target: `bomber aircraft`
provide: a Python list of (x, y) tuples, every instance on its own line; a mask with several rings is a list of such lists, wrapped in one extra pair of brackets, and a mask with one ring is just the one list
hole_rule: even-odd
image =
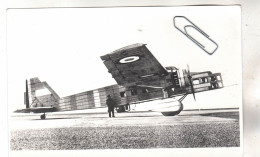
[[(171, 116), (178, 115), (183, 110), (183, 106), (182, 102), (188, 94), (192, 94), (195, 100), (195, 93), (213, 90), (223, 88), (223, 83), (221, 73), (212, 73), (211, 71), (197, 72), (190, 72), (188, 65), (186, 70), (181, 70), (173, 66), (171, 66), (164, 68), (151, 53), (145, 44), (138, 43), (121, 48), (105, 55), (101, 56), (103, 62), (117, 83), (117, 84), (84, 92), (69, 96), (60, 98), (56, 92), (45, 82), (41, 82), (38, 78), (32, 78), (26, 81), (26, 86), (25, 99), (26, 109), (18, 110), (15, 112), (24, 112), (45, 113), (39, 118), (44, 119), (46, 118), (45, 112), (65, 111), (106, 107), (106, 98), (108, 94), (115, 100), (117, 112), (122, 112), (129, 111), (132, 104), (155, 100), (176, 99), (175, 103), (165, 108), (162, 104), (158, 104), (159, 109), (157, 111), (161, 112), (164, 116)], [(40, 94), (42, 90), (48, 90), (49, 94), (42, 95)]]

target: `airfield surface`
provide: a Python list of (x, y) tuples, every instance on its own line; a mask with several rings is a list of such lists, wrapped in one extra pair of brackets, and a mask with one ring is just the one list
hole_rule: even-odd
[(146, 112), (134, 111), (123, 113), (115, 113), (116, 118), (109, 118), (105, 108), (100, 112), (87, 112), (83, 111), (71, 112), (60, 112), (47, 114), (46, 120), (40, 120), (40, 114), (14, 114), (9, 118), (10, 140), (10, 146), (11, 150), (52, 150), (107, 149), (132, 149), (155, 148), (187, 148), (210, 147), (240, 147), (240, 136), (239, 113), (238, 109), (197, 110), (184, 110), (179, 115), (171, 117), (164, 117), (161, 113), (155, 112)]

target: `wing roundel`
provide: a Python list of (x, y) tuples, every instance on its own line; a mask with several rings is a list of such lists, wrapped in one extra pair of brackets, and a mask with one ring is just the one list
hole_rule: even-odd
[(108, 70), (112, 75), (119, 85), (127, 86), (134, 85), (145, 80), (154, 78), (155, 77), (161, 77), (167, 75), (168, 73), (157, 60), (147, 48), (145, 44), (134, 44), (122, 48), (100, 57), (104, 63)]

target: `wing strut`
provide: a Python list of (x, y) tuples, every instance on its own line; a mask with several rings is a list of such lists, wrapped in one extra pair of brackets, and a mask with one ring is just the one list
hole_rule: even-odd
[(178, 101), (182, 102), (188, 94), (186, 94), (182, 96)]

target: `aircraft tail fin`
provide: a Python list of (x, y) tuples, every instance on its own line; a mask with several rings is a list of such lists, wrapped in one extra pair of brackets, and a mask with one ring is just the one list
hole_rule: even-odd
[(47, 82), (43, 81), (42, 83), (39, 79), (40, 78), (35, 77), (28, 80), (26, 80), (26, 85), (25, 100), (26, 108), (49, 107), (54, 107), (58, 105), (58, 102), (60, 98), (54, 90), (49, 86)]

